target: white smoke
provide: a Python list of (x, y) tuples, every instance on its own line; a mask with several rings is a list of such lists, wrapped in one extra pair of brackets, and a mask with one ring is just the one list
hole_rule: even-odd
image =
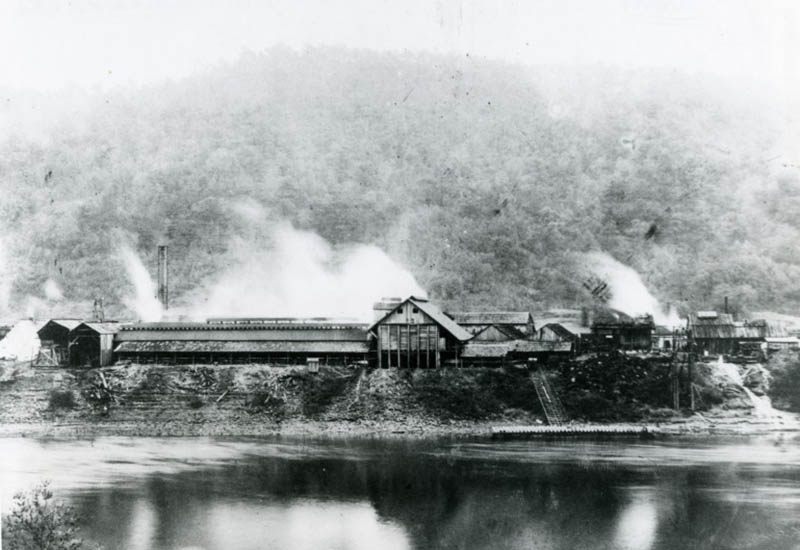
[(40, 341), (38, 337), (36, 324), (30, 320), (22, 320), (17, 322), (5, 337), (0, 342), (0, 359), (11, 359), (19, 361), (30, 361), (38, 355), (40, 345)]
[(147, 269), (137, 254), (128, 245), (121, 245), (120, 250), (120, 257), (124, 264), (130, 281), (133, 284), (135, 295), (122, 297), (123, 303), (136, 314), (141, 321), (159, 321), (163, 315), (162, 307), (156, 296), (156, 286)]
[(43, 290), (47, 299), (54, 301), (59, 301), (63, 299), (63, 293), (60, 287), (56, 281), (49, 277), (43, 286)]
[(12, 279), (9, 267), (8, 266), (8, 258), (4, 239), (0, 236), (0, 315), (6, 315), (8, 311)]
[[(372, 304), (383, 296), (426, 295), (413, 276), (376, 246), (356, 245), (337, 250), (321, 237), (311, 232), (298, 230), (287, 223), (278, 223), (266, 227), (247, 238), (239, 238), (232, 243), (230, 250), (233, 260), (230, 266), (199, 290), (190, 313), (191, 317), (232, 316), (318, 316), (351, 317), (366, 321), (371, 320)], [(258, 215), (258, 209), (248, 204), (249, 216)]]
[(599, 252), (594, 252), (586, 255), (589, 268), (596, 275), (604, 280), (609, 285), (610, 295), (609, 306), (632, 316), (651, 314), (656, 324), (664, 325), (670, 328), (680, 327), (685, 323), (680, 318), (674, 308), (664, 309), (656, 298), (651, 294), (637, 272), (605, 253)]

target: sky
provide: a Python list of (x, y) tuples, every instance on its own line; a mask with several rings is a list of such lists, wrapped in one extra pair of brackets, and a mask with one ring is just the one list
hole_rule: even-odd
[(626, 68), (657, 67), (745, 80), (767, 93), (790, 98), (800, 95), (800, 4), (794, 0), (498, 0), (476, 1), (446, 0), (276, 0), (230, 0), (214, 2), (206, 0), (1, 0), (0, 5), (0, 90), (33, 90), (46, 93), (70, 88), (91, 91), (145, 85), (186, 76), (235, 58), (247, 51), (259, 51), (280, 44), (299, 49), (323, 44), (388, 51), (427, 51), (473, 55), (532, 65), (602, 65)]

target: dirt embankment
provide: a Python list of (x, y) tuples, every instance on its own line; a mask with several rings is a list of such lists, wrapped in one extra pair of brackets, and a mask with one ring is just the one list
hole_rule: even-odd
[[(46, 434), (70, 436), (99, 435), (258, 435), (275, 433), (412, 434), (488, 434), (492, 425), (531, 424), (545, 421), (529, 371), (525, 368), (412, 370), (322, 367), (253, 365), (197, 366), (136, 365), (132, 364), (93, 370), (10, 368), (0, 370), (0, 434)], [(779, 418), (761, 416), (744, 387), (722, 375), (718, 367), (698, 364), (695, 371), (696, 414), (671, 410), (670, 365), (664, 361), (621, 356), (593, 356), (549, 366), (549, 379), (572, 421), (614, 423), (646, 422), (658, 424), (667, 431), (682, 433), (722, 431), (728, 433), (796, 429), (797, 421), (786, 416)], [(741, 373), (756, 395), (765, 393), (762, 372), (752, 369)], [(688, 395), (681, 396), (682, 404), (688, 405)]]
[(321, 367), (315, 372), (303, 366), (234, 365), (230, 366), (187, 366), (125, 365), (87, 371), (74, 369), (20, 369), (0, 384), (0, 421), (6, 432), (83, 434), (104, 433), (139, 435), (254, 435), (279, 432), (395, 432), (472, 433), (486, 431), (491, 423), (533, 423), (541, 420), (540, 404), (526, 369), (403, 370)]

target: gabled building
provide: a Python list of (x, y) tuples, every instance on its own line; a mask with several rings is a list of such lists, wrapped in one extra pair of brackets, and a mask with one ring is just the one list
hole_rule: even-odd
[(533, 338), (535, 335), (535, 329), (534, 320), (530, 312), (512, 311), (496, 311), (494, 312), (456, 312), (448, 314), (457, 324), (472, 334), (476, 334), (491, 326), (515, 331), (516, 334), (520, 334), (522, 338)]
[(650, 350), (652, 343), (652, 333), (655, 327), (652, 316), (648, 315), (633, 317), (615, 309), (604, 307), (594, 309), (591, 327), (594, 348), (600, 350)]
[(425, 299), (412, 296), (405, 300), (397, 302), (382, 301), (375, 304), (375, 309), (381, 317), (367, 330), (374, 339), (378, 367), (419, 368), (438, 368), (448, 361), (458, 365), (463, 344), (471, 339), (473, 335), (458, 324), (437, 307)]
[(106, 322), (85, 322), (80, 324), (70, 332), (69, 355), (69, 362), (70, 366), (94, 368), (106, 366), (113, 363), (114, 340), (115, 334), (120, 330), (120, 323), (108, 321)]
[(70, 335), (73, 330), (82, 323), (80, 319), (51, 319), (44, 324), (37, 332), (41, 345), (36, 359), (34, 364), (37, 366), (64, 366), (69, 364), (69, 351)]
[(771, 323), (764, 320), (742, 321), (735, 321), (732, 314), (718, 313), (714, 311), (699, 311), (689, 315), (687, 326), (687, 338), (697, 351), (708, 354), (736, 355), (742, 353), (747, 353), (760, 348), (767, 338), (783, 338), (789, 335), (786, 329), (777, 323)]

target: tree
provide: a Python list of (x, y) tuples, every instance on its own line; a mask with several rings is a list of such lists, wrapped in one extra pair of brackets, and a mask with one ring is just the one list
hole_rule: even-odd
[(14, 507), (10, 514), (4, 515), (2, 523), (2, 538), (5, 548), (12, 550), (80, 550), (88, 547), (78, 535), (77, 518), (71, 508), (55, 500), (48, 482), (43, 482), (27, 492), (19, 492), (14, 497)]

